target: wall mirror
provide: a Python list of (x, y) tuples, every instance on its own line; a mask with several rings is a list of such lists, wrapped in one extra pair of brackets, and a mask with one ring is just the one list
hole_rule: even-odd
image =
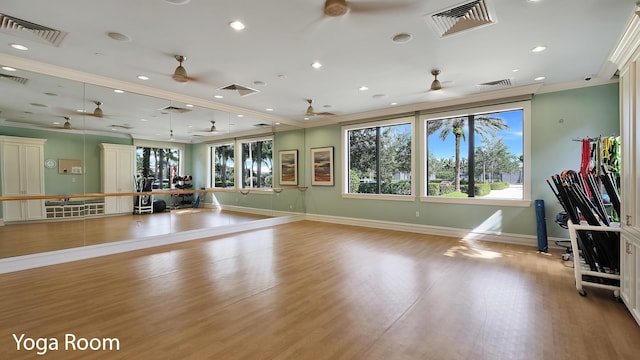
[[(4, 258), (117, 241), (135, 239), (225, 225), (241, 224), (290, 211), (304, 212), (303, 193), (296, 187), (281, 189), (277, 181), (277, 155), (279, 150), (298, 149), (304, 153), (304, 130), (258, 118), (176, 101), (109, 88), (27, 71), (1, 69), (0, 74), (0, 90), (7, 95), (0, 98), (0, 140), (7, 146), (2, 159), (9, 169), (22, 169), (26, 174), (21, 178), (2, 169), (3, 190), (10, 184), (18, 184), (17, 193), (4, 191), (0, 212), (2, 216), (0, 258)], [(41, 155), (30, 162), (9, 163), (8, 157), (30, 150), (30, 139), (40, 139)], [(227, 173), (237, 181), (229, 187), (216, 180), (216, 160), (234, 168)], [(42, 191), (33, 193), (20, 190), (40, 175)], [(215, 159), (224, 144), (236, 147), (232, 158)], [(304, 184), (304, 174), (300, 167), (300, 185)], [(258, 181), (263, 187), (255, 186)]]

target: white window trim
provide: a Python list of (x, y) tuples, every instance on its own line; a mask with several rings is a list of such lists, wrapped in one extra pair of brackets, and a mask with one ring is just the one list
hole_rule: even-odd
[[(183, 172), (185, 168), (184, 163), (185, 151), (186, 147), (185, 144), (176, 142), (164, 141), (157, 141), (141, 139), (135, 139), (133, 144), (136, 148), (141, 147), (157, 148), (166, 149), (166, 148), (173, 149), (177, 149), (179, 152), (179, 162), (178, 166)], [(169, 181), (173, 181), (170, 178)], [(183, 175), (188, 175), (186, 174), (180, 174)]]
[[(485, 106), (474, 108), (427, 114), (420, 117), (420, 134), (419, 138), (421, 168), (420, 197), (420, 202), (441, 203), (485, 205), (524, 207), (531, 207), (531, 101), (521, 101), (507, 104)], [(458, 198), (439, 196), (426, 196), (428, 180), (426, 174), (427, 165), (426, 146), (426, 124), (428, 120), (461, 116), (472, 114), (485, 113), (490, 113), (504, 111), (515, 110), (518, 109), (523, 109), (523, 153), (524, 157), (523, 170), (524, 174), (523, 179), (523, 199), (516, 199), (512, 200), (506, 199), (463, 198)]]
[[(263, 140), (269, 140), (273, 143), (274, 139), (272, 135), (269, 136), (261, 136), (236, 139), (230, 139), (213, 142), (208, 144), (208, 149), (207, 153), (208, 161), (207, 183), (211, 188), (215, 188), (212, 182), (212, 149), (217, 146), (228, 145), (234, 145), (234, 187), (225, 189), (234, 190), (246, 190), (253, 191), (252, 194), (269, 194), (271, 193), (263, 190), (273, 188), (246, 188), (237, 185), (242, 183), (242, 143), (253, 142)], [(272, 175), (275, 165), (272, 152)]]
[[(342, 198), (381, 200), (408, 201), (415, 201), (416, 195), (416, 186), (415, 167), (416, 155), (414, 157), (416, 141), (416, 136), (415, 115), (405, 117), (347, 125), (343, 126), (341, 131), (343, 152), (342, 150), (341, 165), (342, 172), (341, 185), (341, 192)], [(407, 124), (411, 125), (411, 181), (411, 195), (383, 194), (360, 194), (348, 193), (349, 172), (348, 165), (348, 152), (349, 146), (347, 132), (352, 130), (391, 125)]]
[[(215, 185), (213, 179), (212, 174), (214, 170), (213, 164), (212, 153), (214, 148), (218, 146), (230, 145), (234, 146), (234, 173), (236, 172), (235, 169), (236, 163), (235, 159), (236, 153), (236, 146), (234, 140), (230, 140), (226, 141), (221, 141), (208, 144), (207, 159), (208, 168), (207, 177), (207, 184), (210, 188), (214, 188), (219, 189)], [(236, 189), (235, 175), (234, 178), (234, 187), (230, 188), (223, 188), (226, 189)]]
[[(240, 139), (236, 139), (234, 150), (234, 158), (241, 161), (235, 161), (235, 188), (239, 190), (243, 190), (255, 191), (254, 194), (269, 194), (271, 193), (263, 190), (268, 189), (273, 189), (273, 178), (271, 187), (265, 188), (243, 187), (242, 170), (242, 144), (244, 143), (269, 140), (272, 141), (272, 177), (274, 170), (275, 164), (275, 160), (273, 152), (275, 146), (273, 134), (268, 136), (264, 136), (252, 137)], [(238, 170), (238, 165), (240, 167)]]

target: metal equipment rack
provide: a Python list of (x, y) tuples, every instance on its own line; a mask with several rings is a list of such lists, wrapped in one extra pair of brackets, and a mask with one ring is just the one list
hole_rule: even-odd
[(573, 256), (574, 272), (576, 288), (581, 296), (586, 296), (586, 292), (582, 286), (588, 286), (611, 290), (613, 291), (614, 296), (618, 301), (620, 298), (620, 273), (613, 270), (605, 272), (599, 271), (595, 271), (586, 263), (584, 258), (581, 254), (581, 250), (578, 244), (578, 231), (595, 231), (617, 233), (619, 242), (619, 234), (621, 230), (619, 223), (612, 223), (608, 226), (589, 225), (585, 222), (578, 224), (573, 224), (570, 220), (568, 223)]

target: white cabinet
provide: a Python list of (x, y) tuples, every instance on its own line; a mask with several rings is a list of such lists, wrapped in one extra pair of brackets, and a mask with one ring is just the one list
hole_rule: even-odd
[(640, 325), (640, 222), (638, 218), (640, 214), (640, 153), (640, 128), (637, 124), (640, 114), (640, 58), (640, 17), (634, 14), (630, 20), (609, 59), (612, 63), (616, 64), (619, 71), (619, 80), (621, 148), (621, 212), (620, 216), (621, 226), (621, 298)]
[(640, 287), (640, 242), (626, 234), (623, 233), (621, 237), (622, 242), (621, 251), (621, 272), (625, 275), (621, 279), (621, 298), (627, 306), (638, 323), (640, 323), (640, 297), (639, 293)]
[[(100, 143), (101, 153), (101, 181), (102, 192), (106, 194), (105, 199), (105, 214), (133, 213), (133, 198), (131, 194), (134, 190), (135, 158), (135, 146), (110, 144)], [(110, 196), (117, 193), (130, 193), (125, 196)]]
[[(41, 196), (45, 195), (44, 178), (44, 144), (47, 139), (38, 139), (4, 136), (0, 136), (0, 161), (2, 189), (2, 196), (8, 197)], [(16, 200), (12, 201), (3, 201), (3, 218), (5, 222), (43, 219), (45, 215), (44, 210), (44, 200)]]

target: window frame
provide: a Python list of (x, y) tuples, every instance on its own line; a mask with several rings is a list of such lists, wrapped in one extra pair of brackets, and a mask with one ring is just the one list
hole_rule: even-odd
[[(342, 126), (341, 132), (343, 149), (341, 159), (341, 167), (342, 171), (341, 182), (341, 198), (366, 199), (384, 200), (407, 201), (415, 201), (416, 197), (416, 179), (415, 175), (416, 161), (415, 151), (416, 141), (416, 117), (412, 115), (395, 118), (373, 121), (347, 125)], [(350, 130), (354, 130), (393, 125), (399, 125), (402, 124), (409, 124), (411, 127), (411, 195), (389, 194), (375, 194), (353, 193), (348, 193), (349, 183), (349, 138), (347, 134)]]
[[(234, 190), (268, 190), (273, 189), (273, 181), (275, 161), (273, 153), (275, 152), (275, 143), (273, 134), (266, 136), (260, 136), (244, 138), (222, 140), (210, 143), (207, 144), (207, 154), (208, 160), (207, 165), (208, 169), (207, 174), (207, 184), (210, 188)], [(268, 140), (272, 142), (271, 167), (272, 182), (270, 186), (261, 188), (253, 187), (244, 187), (243, 183), (242, 164), (242, 144), (247, 143)], [(234, 186), (225, 188), (213, 187), (215, 176), (213, 173), (215, 166), (212, 162), (212, 149), (223, 145), (233, 145), (234, 149)], [(261, 193), (263, 192), (257, 191), (254, 193)]]
[[(462, 204), (487, 205), (525, 207), (531, 206), (531, 109), (531, 100), (508, 103), (491, 105), (433, 113), (421, 114), (420, 119), (421, 130), (420, 141), (420, 161), (421, 165), (420, 198), (420, 202)], [(462, 198), (439, 196), (427, 196), (428, 177), (427, 176), (428, 163), (427, 150), (427, 121), (432, 120), (469, 115), (474, 114), (484, 114), (509, 111), (519, 109), (523, 110), (523, 199), (491, 199), (471, 197)]]
[[(137, 154), (138, 148), (146, 148), (167, 149), (173, 149), (177, 150), (179, 155), (178, 166), (178, 170), (176, 175), (191, 175), (189, 174), (180, 174), (180, 172), (184, 170), (185, 145), (181, 143), (161, 141), (146, 140), (142, 139), (134, 140), (133, 146), (134, 144), (136, 151), (136, 165), (135, 172), (137, 176), (139, 170), (137, 166)], [(173, 179), (169, 178), (169, 189), (172, 189)], [(161, 188), (156, 190), (167, 190), (161, 187)], [(163, 179), (160, 179), (162, 185)]]
[[(207, 185), (208, 187), (214, 189), (237, 189), (236, 166), (236, 157), (237, 153), (236, 148), (236, 142), (231, 139), (230, 140), (217, 142), (208, 144), (208, 162)], [(220, 146), (230, 145), (233, 146), (234, 166), (234, 187), (216, 187), (215, 184), (215, 173), (214, 175), (215, 167), (213, 153), (215, 148)]]

